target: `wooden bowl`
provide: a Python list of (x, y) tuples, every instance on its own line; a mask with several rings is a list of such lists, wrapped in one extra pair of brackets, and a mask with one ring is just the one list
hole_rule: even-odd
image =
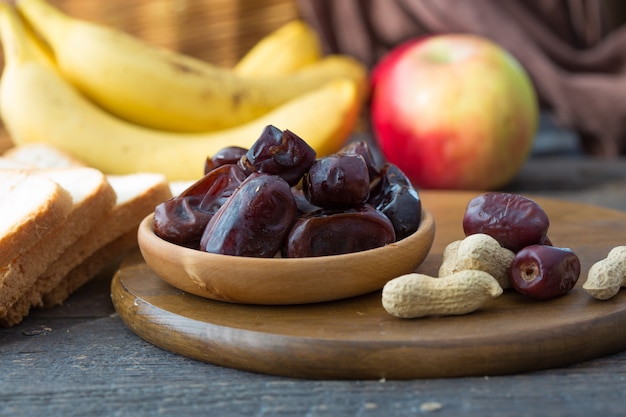
[(210, 299), (236, 303), (271, 305), (301, 304), (337, 300), (364, 294), (381, 289), (387, 281), (401, 275), (412, 272), (423, 262), (431, 248), (435, 233), (434, 218), (430, 212), (423, 210), (421, 223), (418, 231), (402, 240), (379, 248), (353, 253), (331, 256), (300, 258), (264, 258), (242, 257), (214, 254), (187, 248), (170, 243), (157, 236), (153, 230), (153, 214), (147, 216), (139, 226), (138, 241), (141, 252), (147, 265), (163, 280), (180, 290)]

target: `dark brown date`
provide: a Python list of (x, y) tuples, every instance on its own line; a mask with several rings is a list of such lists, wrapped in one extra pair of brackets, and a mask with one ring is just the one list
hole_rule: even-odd
[(400, 240), (417, 231), (421, 220), (421, 212), (422, 206), (419, 194), (402, 171), (395, 165), (388, 163), (382, 167), (376, 181), (376, 185), (372, 187), (371, 193), (368, 202), (379, 210), (388, 217), (393, 224), (397, 240)]
[(282, 131), (272, 125), (268, 125), (257, 140), (240, 160), (240, 164), (246, 173), (258, 172), (280, 176), (287, 181), (290, 186), (296, 185), (316, 159), (316, 152), (304, 140), (289, 130)]
[(302, 185), (303, 192), (308, 200), (314, 205), (326, 209), (334, 209), (361, 205), (366, 201), (369, 195), (370, 183), (367, 165), (362, 156), (355, 154), (333, 154), (316, 160), (305, 176)]
[(220, 208), (207, 225), (201, 237), (200, 246), (201, 250), (213, 253), (228, 255), (255, 257), (274, 257), (279, 251), (285, 238), (295, 220), (297, 212), (296, 204), (289, 185), (285, 180), (278, 176), (258, 173), (252, 173)]
[(296, 202), (297, 207), (298, 211), (298, 216), (316, 211), (320, 209), (320, 207), (312, 205), (302, 191), (302, 190), (292, 186), (292, 193)]
[(220, 150), (213, 155), (207, 158), (205, 162), (204, 173), (205, 175), (214, 169), (219, 167), (223, 165), (232, 164), (237, 164), (241, 158), (248, 150), (245, 148), (234, 146), (230, 146), (232, 147), (227, 147)]
[(393, 226), (387, 217), (370, 205), (365, 204), (359, 207), (342, 210), (321, 210), (299, 218), (289, 233), (285, 246), (282, 251), (283, 257), (310, 257), (336, 255), (366, 250), (376, 248), (395, 241), (395, 235)]
[(199, 245), (201, 234), (211, 218), (245, 179), (245, 173), (236, 165), (229, 164), (221, 166), (211, 171), (186, 189), (178, 196), (157, 205), (154, 216), (154, 232), (163, 239), (176, 244), (197, 249)]
[(524, 248), (517, 253), (511, 266), (510, 275), (513, 287), (519, 292), (530, 297), (543, 300), (557, 297), (568, 293), (575, 285), (580, 275), (581, 265), (578, 257), (571, 249), (540, 245), (532, 245)]
[(541, 243), (545, 239), (549, 226), (549, 219), (544, 210), (534, 201), (520, 195), (496, 192), (491, 192), (477, 196), (470, 201), (466, 209), (463, 219), (463, 228), (466, 235), (481, 233), (487, 234), (493, 237), (504, 247), (516, 252), (527, 246)]
[(378, 176), (379, 172), (375, 162), (374, 157), (369, 146), (366, 142), (362, 141), (358, 141), (356, 142), (352, 142), (342, 148), (339, 152), (340, 153), (361, 155), (364, 159), (366, 163), (368, 170), (369, 175), (371, 180)]
[(157, 205), (154, 214), (154, 231), (156, 235), (167, 241), (178, 245), (196, 249), (198, 248), (202, 232), (210, 220), (214, 213), (200, 210), (190, 204), (190, 199), (184, 198), (173, 198)]
[(204, 211), (215, 212), (233, 193), (245, 179), (246, 175), (242, 169), (236, 164), (227, 164), (214, 169), (183, 191), (178, 197), (190, 199), (193, 205)]

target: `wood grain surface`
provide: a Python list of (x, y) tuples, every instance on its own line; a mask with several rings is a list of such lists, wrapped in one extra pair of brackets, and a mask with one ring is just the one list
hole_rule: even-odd
[[(298, 379), (248, 372), (197, 361), (162, 349), (137, 336), (123, 323), (111, 304), (110, 281), (113, 271), (108, 271), (79, 290), (62, 306), (51, 309), (36, 309), (18, 326), (0, 330), (0, 357), (3, 375), (0, 379), (0, 415), (19, 417), (44, 416), (48, 417), (119, 416), (147, 417), (160, 416), (197, 416), (201, 414), (235, 417), (267, 416), (296, 417), (366, 416), (399, 417), (426, 415), (476, 417), (494, 416), (519, 417), (549, 416), (558, 417), (622, 417), (626, 408), (626, 400), (623, 394), (626, 380), (626, 350), (568, 366), (505, 376), (487, 376), (401, 380), (328, 380)], [(575, 157), (532, 158), (520, 174), (514, 191), (613, 208), (626, 212), (626, 160), (601, 161)]]
[[(604, 257), (610, 248), (624, 243), (626, 233), (626, 213), (593, 206), (537, 197), (551, 219), (549, 235), (555, 245), (572, 248), (580, 257), (583, 272), (576, 288), (569, 295), (550, 301), (531, 300), (510, 290), (479, 311), (465, 316), (403, 320), (392, 317), (382, 309), (379, 292), (335, 302), (278, 307), (239, 305), (204, 299), (173, 288), (161, 280), (147, 267), (138, 254), (128, 259), (115, 276), (112, 285), (113, 303), (121, 318), (131, 330), (149, 342), (183, 356), (224, 366), (264, 373), (314, 379), (399, 379), (510, 374), (567, 365), (626, 349), (626, 294), (622, 293), (608, 302), (594, 301), (581, 287), (591, 264)], [(434, 214), (437, 228), (433, 249), (418, 271), (433, 274), (437, 271), (445, 244), (462, 237), (461, 218), (466, 205), (474, 193), (460, 192), (422, 192), (423, 206)]]

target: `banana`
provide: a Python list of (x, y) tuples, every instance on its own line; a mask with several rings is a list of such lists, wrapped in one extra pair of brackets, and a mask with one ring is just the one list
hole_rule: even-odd
[(51, 66), (40, 60), (40, 56), (33, 51), (34, 45), (25, 34), (22, 22), (12, 8), (5, 3), (0, 3), (0, 38), (3, 44), (6, 64), (0, 82), (0, 113), (14, 144), (45, 142), (64, 150), (87, 164), (110, 174), (125, 174), (135, 172), (162, 172), (170, 181), (195, 180), (201, 177), (206, 157), (227, 146), (250, 147), (269, 123), (281, 129), (289, 129), (303, 138), (321, 155), (334, 152), (344, 145), (356, 122), (362, 103), (355, 82), (348, 79), (336, 79), (281, 106), (260, 118), (237, 127), (211, 133), (175, 133), (144, 128), (118, 119), (89, 101), (74, 88)]
[(359, 61), (343, 55), (330, 56), (287, 76), (257, 79), (237, 76), (233, 71), (176, 52), (157, 49), (136, 38), (112, 28), (76, 19), (66, 15), (43, 0), (20, 0), (16, 3), (20, 12), (50, 46), (62, 74), (86, 96), (103, 108), (123, 119), (151, 128), (183, 132), (203, 132), (219, 130), (239, 125), (259, 117), (292, 99), (318, 88), (331, 79), (346, 77), (355, 81), (364, 93), (367, 83), (367, 70)]
[[(41, 63), (55, 67), (54, 58), (51, 50), (35, 35), (30, 27), (24, 25), (24, 32), (23, 34), (28, 40), (26, 47), (29, 47), (29, 53), (34, 55)], [(2, 121), (2, 116), (0, 113), (0, 130), (5, 131), (5, 127)], [(10, 139), (5, 137), (7, 132), (2, 132), (3, 139)], [(5, 4), (0, 4), (0, 7), (12, 7)], [(14, 9), (9, 11), (10, 12), (15, 13)]]
[(302, 20), (296, 19), (285, 24), (256, 43), (239, 61), (232, 69), (235, 74), (245, 77), (273, 77), (288, 74), (319, 61), (322, 57), (322, 48), (320, 40), (315, 30)]

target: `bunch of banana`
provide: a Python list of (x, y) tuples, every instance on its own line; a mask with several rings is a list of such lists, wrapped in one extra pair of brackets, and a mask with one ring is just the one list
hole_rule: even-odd
[[(0, 83), (0, 113), (14, 143), (46, 142), (66, 151), (90, 165), (110, 174), (123, 174), (141, 171), (163, 172), (170, 180), (193, 180), (201, 177), (205, 158), (226, 146), (250, 147), (266, 125), (272, 124), (282, 129), (290, 129), (305, 139), (321, 155), (334, 152), (342, 146), (354, 126), (363, 101), (363, 92), (354, 78), (333, 77), (319, 87), (311, 88), (253, 120), (219, 131), (195, 133), (180, 133), (148, 128), (121, 119), (104, 110), (76, 89), (58, 69), (62, 66), (55, 51), (53, 63), (41, 49), (14, 8), (3, 1), (0, 5), (0, 34), (5, 56), (5, 66)], [(162, 67), (157, 66), (152, 70), (153, 90), (161, 90), (165, 100), (178, 100), (176, 90), (163, 76)], [(133, 53), (122, 47), (116, 55), (106, 54), (107, 58), (116, 62), (105, 66), (124, 66), (118, 56)], [(248, 89), (256, 90), (250, 85), (239, 92), (239, 104), (252, 94)], [(101, 86), (117, 90), (119, 79), (113, 78)], [(27, 0), (22, 4), (41, 5), (40, 0)], [(137, 94), (137, 90), (126, 82), (121, 83)], [(181, 76), (180, 72), (171, 73), (172, 78)], [(137, 51), (137, 55), (150, 57), (152, 53), (143, 54)], [(221, 78), (217, 77), (212, 82), (216, 85)], [(98, 62), (103, 62), (103, 57), (97, 57)], [(40, 28), (34, 23), (35, 30)]]
[(248, 78), (240, 76), (232, 71), (189, 56), (148, 46), (145, 42), (113, 28), (70, 17), (43, 0), (17, 0), (18, 9), (35, 31), (48, 43), (54, 54), (61, 73), (86, 96), (101, 107), (125, 120), (151, 128), (182, 132), (207, 132), (233, 127), (257, 118), (293, 99), (320, 87), (328, 81), (341, 77), (352, 78), (360, 87), (366, 85), (366, 72), (361, 62), (344, 55), (328, 56), (289, 74), (278, 77)]

